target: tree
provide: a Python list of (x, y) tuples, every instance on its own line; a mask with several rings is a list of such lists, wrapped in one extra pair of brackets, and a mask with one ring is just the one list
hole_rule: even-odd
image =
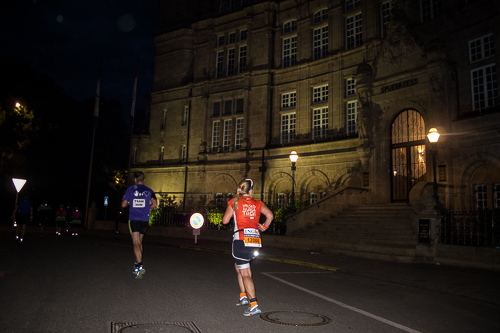
[(0, 108), (0, 145), (1, 157), (0, 170), (3, 172), (6, 166), (13, 158), (17, 154), (22, 150), (26, 150), (30, 142), (36, 135), (36, 128), (34, 122), (34, 112), (28, 109), (26, 106), (16, 103), (14, 107), (6, 109)]

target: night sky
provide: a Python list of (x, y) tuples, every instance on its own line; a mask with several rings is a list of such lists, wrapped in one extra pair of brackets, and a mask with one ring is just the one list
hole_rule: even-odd
[(83, 1), (71, 0), (3, 0), (0, 5), (0, 56), (11, 57), (18, 61), (32, 66), (38, 73), (48, 76), (64, 89), (65, 93), (79, 102), (95, 96), (100, 61), (102, 57), (102, 71), (100, 96), (119, 101), (122, 106), (124, 115), (130, 114), (134, 81), (138, 60), (139, 68), (136, 110), (144, 108), (144, 96), (149, 96), (152, 88), (154, 67), (154, 54), (153, 39), (156, 33), (158, 18), (158, 0), (87, 0)]

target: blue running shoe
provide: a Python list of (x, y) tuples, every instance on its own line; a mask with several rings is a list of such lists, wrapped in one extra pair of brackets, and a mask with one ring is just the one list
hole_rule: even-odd
[(249, 306), (244, 312), (243, 315), (246, 316), (254, 316), (260, 314), (261, 312), (260, 307), (259, 309), (258, 305), (256, 305), (252, 307)]
[(248, 299), (245, 295), (243, 298), (242, 296), (237, 304), (236, 302), (236, 306), (242, 306), (249, 305)]

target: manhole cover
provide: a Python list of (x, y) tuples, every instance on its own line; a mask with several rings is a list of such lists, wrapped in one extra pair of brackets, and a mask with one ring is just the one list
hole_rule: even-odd
[(141, 332), (156, 333), (202, 333), (193, 322), (123, 322), (121, 323), (111, 323), (111, 333), (137, 333)]
[(273, 311), (269, 312), (263, 313), (259, 316), (264, 320), (273, 323), (282, 325), (293, 326), (316, 326), (325, 325), (331, 323), (331, 319), (323, 315), (311, 313), (296, 311)]

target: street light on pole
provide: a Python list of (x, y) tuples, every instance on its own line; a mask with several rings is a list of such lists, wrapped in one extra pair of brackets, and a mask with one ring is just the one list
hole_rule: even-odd
[(435, 210), (440, 214), (442, 209), (438, 194), (437, 175), (436, 157), (437, 155), (437, 143), (439, 139), (440, 135), (436, 128), (431, 128), (427, 136), (429, 141), (431, 144), (431, 152), (433, 163), (433, 197), (436, 203)]
[(292, 151), (290, 155), (289, 154), (289, 158), (292, 164), (291, 168), (292, 172), (292, 191), (291, 195), (292, 207), (292, 212), (295, 212), (295, 188), (294, 190), (295, 181), (294, 179), (295, 177), (296, 163), (299, 157), (296, 151)]

